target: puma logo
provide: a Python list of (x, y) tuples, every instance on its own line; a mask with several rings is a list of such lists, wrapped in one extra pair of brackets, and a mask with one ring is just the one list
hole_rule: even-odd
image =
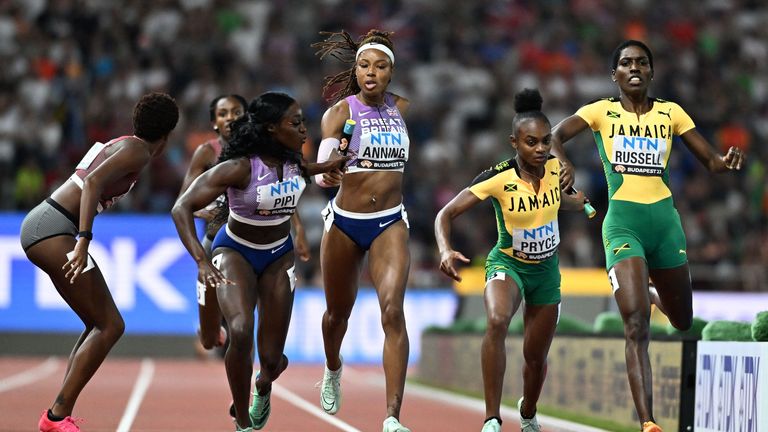
[(659, 114), (667, 116), (670, 121), (671, 121), (671, 117), (670, 112), (671, 114), (671, 108), (666, 112), (664, 112), (660, 110), (657, 111)]

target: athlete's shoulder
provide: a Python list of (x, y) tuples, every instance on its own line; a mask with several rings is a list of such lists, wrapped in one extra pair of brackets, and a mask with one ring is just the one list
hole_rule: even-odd
[(586, 107), (591, 105), (595, 105), (596, 106), (602, 104), (607, 104), (614, 103), (619, 101), (619, 99), (615, 97), (604, 97), (602, 98), (596, 98), (589, 101), (582, 105), (582, 107)]
[(496, 164), (487, 169), (482, 172), (472, 181), (471, 186), (488, 180), (499, 174), (509, 170), (517, 166), (516, 160), (512, 158)]
[(215, 144), (210, 140), (199, 145), (193, 152), (192, 161), (197, 162), (203, 164), (211, 164), (215, 163), (215, 159), (217, 158)]
[(404, 113), (407, 111), (410, 106), (410, 100), (405, 97), (398, 95), (394, 93), (388, 92), (389, 96), (400, 111)]
[(677, 103), (673, 101), (668, 100), (656, 97), (652, 97), (650, 98), (653, 102), (654, 106), (662, 107), (666, 108), (667, 107), (671, 107), (681, 109), (683, 108)]
[(329, 127), (340, 130), (346, 120), (351, 118), (350, 111), (350, 106), (347, 100), (342, 99), (331, 106), (325, 111), (320, 122), (322, 127)]
[(547, 159), (546, 163), (545, 164), (546, 167), (555, 166), (555, 165), (559, 166), (560, 162), (560, 161), (555, 155), (551, 154), (550, 154)]

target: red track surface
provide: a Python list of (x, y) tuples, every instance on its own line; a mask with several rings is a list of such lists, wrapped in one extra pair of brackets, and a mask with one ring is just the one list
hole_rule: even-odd
[[(228, 415), (230, 398), (222, 362), (212, 361), (155, 359), (143, 362), (139, 359), (108, 358), (80, 396), (74, 415), (86, 419), (80, 426), (85, 432), (116, 431), (126, 416), (133, 419), (129, 430), (137, 432), (207, 431), (233, 431), (234, 427)], [(344, 396), (341, 411), (334, 417), (319, 412), (319, 390), (313, 386), (322, 377), (322, 365), (300, 365), (292, 364), (276, 383), (272, 398), (272, 414), (264, 431), (316, 432), (335, 431), (380, 431), (385, 414), (383, 376), (380, 367), (347, 365), (342, 381)], [(59, 387), (66, 365), (66, 359), (0, 357), (0, 431), (36, 431), (37, 421), (43, 409), (49, 407)], [(484, 414), (471, 407), (458, 407), (421, 394), (409, 394), (407, 388), (400, 420), (415, 432), (440, 431), (480, 431)], [(134, 416), (126, 415), (126, 408), (141, 376), (151, 379), (142, 398), (133, 398), (140, 402)], [(520, 430), (515, 418), (507, 418), (504, 425), (506, 431)], [(336, 420), (343, 422), (341, 426), (330, 423)]]

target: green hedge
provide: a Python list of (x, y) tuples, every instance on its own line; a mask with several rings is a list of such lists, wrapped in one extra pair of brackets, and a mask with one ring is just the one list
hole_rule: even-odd
[(671, 324), (667, 324), (666, 329), (667, 334), (672, 335), (688, 338), (701, 339), (702, 337), (702, 332), (708, 321), (702, 319), (697, 317), (693, 317), (692, 322), (691, 328), (686, 331), (682, 331), (677, 329), (673, 326)]
[(597, 334), (610, 335), (624, 335), (624, 326), (623, 321), (619, 313), (615, 312), (607, 311), (597, 315), (593, 327), (593, 332)]
[(702, 339), (706, 341), (753, 341), (752, 334), (751, 323), (745, 322), (729, 321), (719, 320), (710, 322), (702, 329)]
[(757, 341), (764, 342), (768, 341), (768, 311), (762, 311), (757, 314), (756, 318), (752, 324), (751, 333), (753, 340)]

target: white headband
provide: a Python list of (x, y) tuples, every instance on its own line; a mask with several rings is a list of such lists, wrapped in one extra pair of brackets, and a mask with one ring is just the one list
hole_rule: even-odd
[(386, 46), (382, 44), (374, 43), (366, 43), (359, 47), (359, 49), (357, 50), (355, 59), (358, 59), (362, 51), (369, 49), (375, 49), (380, 51), (386, 54), (389, 58), (393, 66), (394, 64), (394, 54), (392, 50)]

